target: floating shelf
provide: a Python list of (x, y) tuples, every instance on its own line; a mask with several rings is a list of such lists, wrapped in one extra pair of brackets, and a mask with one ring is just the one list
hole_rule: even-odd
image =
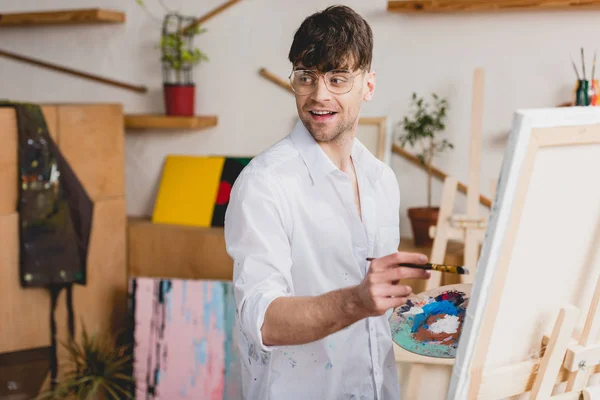
[(218, 122), (217, 116), (195, 116), (189, 117), (171, 116), (155, 114), (131, 114), (125, 116), (125, 129), (201, 129), (216, 126)]
[(506, 11), (535, 11), (558, 10), (581, 10), (600, 9), (600, 0), (422, 0), (418, 1), (410, 0), (390, 0), (388, 3), (388, 11), (402, 13), (452, 13), (475, 12)]
[(11, 13), (0, 14), (0, 27), (42, 25), (58, 25), (81, 24), (110, 23), (125, 23), (125, 14), (119, 11), (102, 9), (78, 9), (74, 10), (46, 11), (40, 12)]

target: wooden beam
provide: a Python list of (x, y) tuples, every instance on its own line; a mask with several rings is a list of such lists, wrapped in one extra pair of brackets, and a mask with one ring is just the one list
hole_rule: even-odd
[(119, 87), (125, 89), (134, 91), (139, 93), (143, 93), (147, 92), (147, 88), (144, 86), (138, 86), (91, 74), (55, 64), (32, 58), (21, 55), (3, 50), (0, 50), (0, 57), (3, 57), (19, 61), (40, 67), (75, 76), (113, 86)]
[(505, 11), (525, 11), (530, 10), (535, 11), (558, 10), (581, 10), (600, 9), (600, 0), (415, 0), (390, 0), (388, 3), (388, 11), (402, 13), (453, 13), (476, 12)]
[[(425, 169), (425, 168), (418, 158), (416, 156), (405, 150), (400, 146), (396, 144), (392, 144), (392, 152), (403, 157), (415, 165)], [(448, 175), (436, 167), (432, 167), (432, 172), (433, 176), (443, 181), (445, 180)], [(492, 203), (490, 199), (480, 194), (479, 198), (479, 202), (486, 207), (491, 208)], [(464, 183), (458, 182), (458, 190), (466, 195), (468, 188)]]
[(290, 92), (291, 93), (293, 93), (293, 91), (290, 83), (267, 70), (266, 68), (260, 68), (259, 70), (259, 74), (265, 78), (286, 90)]
[(110, 23), (121, 23), (125, 22), (125, 14), (119, 11), (93, 8), (95, 9), (80, 9), (53, 11), (0, 14), (0, 27), (19, 26), (48, 25), (83, 24)]
[(197, 19), (192, 23), (183, 29), (183, 34), (190, 30), (205, 22), (211, 18), (222, 12), (231, 6), (235, 4), (241, 0), (230, 0), (219, 6), (207, 13)]

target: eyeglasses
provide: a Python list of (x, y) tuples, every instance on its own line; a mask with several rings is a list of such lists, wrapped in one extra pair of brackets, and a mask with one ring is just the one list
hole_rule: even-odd
[(315, 91), (318, 85), (319, 76), (323, 75), (326, 88), (333, 94), (344, 94), (350, 92), (353, 88), (355, 77), (362, 74), (362, 71), (354, 76), (350, 71), (344, 70), (332, 70), (324, 74), (315, 72), (311, 70), (293, 70), (290, 76), (290, 80), (291, 86), (294, 92), (300, 95), (308, 95)]

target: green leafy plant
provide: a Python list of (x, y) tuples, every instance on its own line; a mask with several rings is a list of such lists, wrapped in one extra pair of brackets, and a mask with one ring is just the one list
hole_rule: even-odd
[(73, 396), (78, 399), (83, 400), (112, 399), (116, 400), (123, 399), (133, 399), (132, 355), (130, 345), (120, 345), (110, 336), (89, 335), (82, 323), (82, 330), (81, 343), (71, 340), (63, 345), (68, 351), (68, 369), (56, 387), (40, 394), (35, 400), (48, 399), (64, 399)]
[(432, 192), (432, 174), (433, 161), (438, 153), (454, 148), (453, 144), (446, 139), (438, 140), (437, 135), (445, 129), (445, 119), (447, 115), (448, 103), (446, 99), (440, 98), (437, 94), (432, 94), (433, 104), (426, 102), (424, 98), (418, 96), (414, 92), (411, 99), (412, 113), (404, 117), (400, 125), (404, 128), (404, 133), (399, 138), (400, 144), (403, 148), (408, 144), (412, 147), (418, 147), (420, 151), (417, 155), (420, 161), (426, 168), (428, 176), (427, 193), (427, 202), (428, 208), (432, 206), (431, 194)]
[[(175, 83), (190, 83), (191, 79), (190, 72), (193, 67), (204, 61), (208, 62), (209, 58), (200, 48), (192, 46), (194, 37), (206, 32), (207, 30), (194, 22), (195, 19), (191, 17), (185, 17), (179, 13), (170, 10), (159, 0), (160, 3), (167, 12), (162, 19), (162, 32), (160, 41), (158, 45), (161, 51), (161, 61), (165, 70), (165, 80), (169, 80), (169, 70), (173, 71), (175, 76)], [(143, 0), (136, 0), (136, 3), (148, 12), (145, 4)]]
[[(162, 54), (161, 61), (167, 63), (169, 67), (175, 70), (180, 70), (186, 66), (193, 66), (198, 64), (202, 61), (209, 61), (209, 58), (198, 48), (186, 48), (186, 43), (187, 39), (181, 33), (175, 32), (177, 33), (167, 33), (161, 37), (160, 46)], [(198, 26), (194, 26), (190, 34), (194, 36), (206, 32), (206, 29), (201, 28)]]

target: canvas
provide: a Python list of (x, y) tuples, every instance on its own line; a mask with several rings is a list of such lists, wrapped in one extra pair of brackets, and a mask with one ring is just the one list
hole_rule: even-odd
[[(550, 334), (562, 307), (576, 307), (581, 311), (576, 323), (576, 334), (582, 330), (600, 272), (600, 186), (597, 181), (600, 168), (600, 108), (579, 108), (524, 110), (516, 113), (500, 176), (497, 192), (487, 230), (458, 349), (447, 399), (499, 399), (522, 394), (531, 390), (538, 366), (543, 337)], [(558, 365), (555, 376), (549, 376), (550, 390), (558, 374)], [(599, 334), (591, 332), (592, 343), (597, 343)]]
[(242, 157), (238, 158), (217, 156), (198, 156), (168, 155), (166, 159), (152, 217), (153, 223), (173, 224), (204, 227), (223, 227), (225, 214), (233, 184), (241, 172), (250, 161), (252, 157)]
[(135, 398), (164, 400), (177, 399), (233, 400), (241, 400), (241, 372), (233, 336), (233, 326), (235, 315), (235, 305), (231, 282), (149, 278), (137, 277), (130, 281), (130, 301), (134, 322), (134, 376), (136, 380)]

